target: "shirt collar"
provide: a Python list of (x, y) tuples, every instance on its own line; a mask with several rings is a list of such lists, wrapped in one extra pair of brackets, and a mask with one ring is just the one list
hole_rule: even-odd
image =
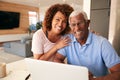
[[(86, 43), (84, 44), (90, 44), (92, 40), (92, 33), (89, 31), (88, 37)], [(74, 36), (72, 42), (78, 42)]]

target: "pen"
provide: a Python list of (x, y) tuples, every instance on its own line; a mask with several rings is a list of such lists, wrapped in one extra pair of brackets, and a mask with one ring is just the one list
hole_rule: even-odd
[(26, 80), (28, 80), (30, 76), (30, 75), (29, 73), (25, 79)]

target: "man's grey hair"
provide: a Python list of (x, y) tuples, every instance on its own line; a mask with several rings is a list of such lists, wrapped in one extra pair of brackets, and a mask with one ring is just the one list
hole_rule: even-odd
[(82, 14), (87, 22), (88, 18), (86, 12), (85, 12), (81, 10), (76, 10), (72, 12), (69, 17), (69, 24), (70, 22), (70, 18), (78, 15), (81, 14)]

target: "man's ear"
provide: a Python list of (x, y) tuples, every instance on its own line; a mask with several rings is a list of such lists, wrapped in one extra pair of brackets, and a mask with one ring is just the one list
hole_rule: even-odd
[(87, 20), (87, 23), (90, 23), (90, 20)]
[(90, 20), (87, 20), (86, 24), (87, 22), (86, 26), (87, 24), (87, 28), (88, 26), (89, 28)]

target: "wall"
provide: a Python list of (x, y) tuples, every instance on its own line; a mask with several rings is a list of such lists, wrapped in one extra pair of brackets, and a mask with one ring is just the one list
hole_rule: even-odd
[(83, 9), (87, 14), (89, 20), (90, 18), (90, 12), (91, 8), (90, 10), (91, 6), (90, 8), (91, 4), (91, 0), (83, 0)]
[(90, 20), (90, 29), (95, 31), (104, 37), (108, 39), (109, 25), (109, 21), (110, 13), (109, 15), (110, 11), (110, 0), (91, 0), (91, 5), (90, 18), (91, 22)]
[(6, 30), (0, 30), (0, 35), (5, 34), (14, 34), (27, 33), (27, 32), (29, 25), (29, 19), (28, 12), (31, 11), (39, 12), (39, 8), (37, 7), (30, 6), (24, 5), (19, 4), (11, 3), (0, 1), (0, 10), (7, 11), (20, 12), (20, 23), (19, 28)]
[(111, 14), (110, 18), (110, 22), (109, 35), (109, 40), (112, 44), (115, 49), (119, 55), (120, 57), (120, 7), (119, 3), (120, 5), (120, 0), (111, 0), (111, 13), (109, 14)]

